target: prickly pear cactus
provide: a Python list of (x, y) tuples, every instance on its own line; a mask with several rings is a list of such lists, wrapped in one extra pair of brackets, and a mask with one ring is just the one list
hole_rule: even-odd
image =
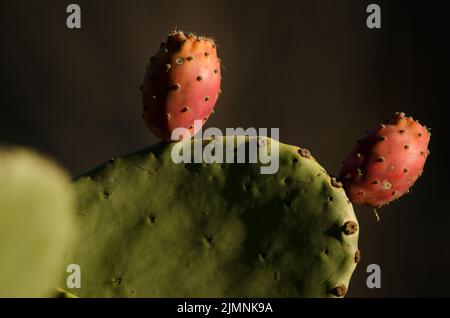
[(340, 178), (343, 182), (349, 197), (354, 204), (363, 204), (374, 207), (384, 206), (406, 194), (422, 174), (427, 157), (429, 153), (428, 146), (431, 136), (427, 128), (411, 117), (406, 117), (405, 113), (396, 113), (394, 116), (367, 133), (365, 137), (359, 140), (343, 164), (340, 174)]
[(0, 297), (42, 297), (51, 296), (59, 276), (58, 271), (63, 265), (63, 254), (70, 245), (74, 235), (73, 198), (72, 185), (68, 175), (51, 161), (31, 151), (20, 148), (0, 149)]
[[(171, 132), (178, 127), (189, 129), (191, 135), (195, 135), (200, 128), (208, 119), (215, 105), (220, 93), (221, 78), (220, 61), (217, 55), (217, 48), (214, 39), (180, 31), (173, 31), (168, 37), (156, 54), (152, 56), (146, 69), (145, 76), (141, 87), (142, 91), (143, 117), (149, 129), (157, 136), (163, 140), (171, 140)], [(202, 125), (193, 125), (196, 119)]]
[[(81, 269), (81, 289), (66, 289), (62, 280), (61, 287), (80, 297), (339, 297), (345, 296), (350, 279), (360, 255), (357, 247), (358, 225), (352, 206), (339, 182), (331, 178), (306, 150), (283, 144), (269, 138), (265, 147), (272, 143), (279, 144), (280, 164), (277, 174), (260, 174), (261, 163), (173, 163), (170, 151), (178, 144), (162, 143), (128, 156), (110, 161), (76, 180), (75, 185), (79, 198), (78, 218), (82, 225), (83, 232), (76, 246), (65, 262), (79, 264)], [(241, 139), (236, 147), (244, 146), (250, 141)], [(204, 141), (204, 148), (212, 142)]]

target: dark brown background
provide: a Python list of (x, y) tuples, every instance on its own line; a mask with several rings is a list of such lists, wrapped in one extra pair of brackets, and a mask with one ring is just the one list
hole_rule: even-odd
[[(1, 52), (0, 73), (1, 108), (0, 115), (0, 142), (29, 145), (56, 156), (75, 176), (108, 159), (145, 147), (157, 141), (141, 122), (139, 87), (147, 61), (174, 27), (216, 37), (219, 47), (219, 53), (224, 65), (222, 88), (224, 92), (208, 125), (219, 127), (280, 127), (281, 141), (309, 148), (322, 165), (332, 173), (338, 173), (341, 161), (362, 132), (396, 111), (402, 110), (432, 127), (431, 155), (424, 174), (415, 187), (413, 193), (381, 211), (381, 224), (377, 224), (370, 209), (355, 206), (361, 225), (360, 246), (364, 257), (352, 279), (349, 296), (368, 297), (450, 296), (450, 249), (449, 245), (450, 207), (448, 196), (449, 171), (445, 155), (448, 131), (444, 112), (448, 106), (448, 35), (444, 29), (447, 18), (444, 9), (434, 2), (434, 6), (405, 1), (375, 1), (382, 6), (382, 30), (368, 30), (365, 25), (367, 1), (231, 1), (74, 1), (82, 7), (82, 30), (68, 30), (65, 25), (67, 1), (0, 1)], [(382, 289), (370, 290), (365, 286), (366, 266), (372, 262), (382, 266)]]

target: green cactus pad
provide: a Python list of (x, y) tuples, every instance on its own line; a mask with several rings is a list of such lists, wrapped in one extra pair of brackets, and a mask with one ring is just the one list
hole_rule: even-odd
[(44, 297), (51, 296), (60, 276), (59, 270), (63, 264), (63, 254), (69, 247), (74, 235), (73, 198), (72, 184), (68, 175), (53, 162), (32, 151), (21, 148), (0, 149), (0, 297)]
[[(78, 219), (82, 224), (82, 237), (65, 262), (79, 264), (81, 269), (81, 289), (63, 288), (80, 297), (339, 297), (345, 294), (359, 255), (357, 247), (358, 225), (352, 206), (340, 184), (334, 181), (306, 150), (283, 144), (269, 138), (265, 147), (272, 143), (279, 145), (280, 165), (277, 174), (260, 174), (261, 163), (173, 163), (170, 150), (178, 144), (161, 143), (128, 156), (110, 161), (76, 180), (75, 184), (79, 197)], [(236, 148), (248, 144), (248, 139), (241, 138)], [(203, 141), (203, 147), (211, 142)]]

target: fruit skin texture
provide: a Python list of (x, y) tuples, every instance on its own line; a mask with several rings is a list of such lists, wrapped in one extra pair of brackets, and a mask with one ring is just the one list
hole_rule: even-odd
[(76, 234), (76, 227), (74, 213), (74, 195), (70, 178), (67, 173), (52, 161), (33, 151), (20, 147), (0, 149), (0, 297), (51, 297), (54, 293), (54, 287), (59, 280), (59, 270), (67, 265), (63, 262), (63, 254), (70, 248)]
[(162, 43), (158, 52), (151, 58), (145, 74), (142, 86), (143, 117), (149, 129), (157, 136), (163, 140), (170, 141), (172, 131), (179, 127), (188, 128), (193, 136), (201, 127), (194, 127), (194, 120), (199, 120), (204, 124), (211, 114), (220, 93), (221, 78), (220, 61), (217, 56), (217, 48), (213, 39), (205, 37), (200, 37), (190, 33), (185, 34), (181, 31), (176, 31), (168, 35), (166, 43)]
[(429, 152), (427, 147), (431, 136), (426, 127), (421, 125), (411, 117), (406, 117), (404, 113), (396, 113), (393, 117), (370, 132), (356, 144), (348, 157), (344, 162), (340, 174), (340, 178), (344, 184), (347, 194), (353, 203), (367, 205), (373, 207), (380, 207), (385, 205), (407, 193), (422, 173)]
[[(75, 248), (67, 257), (66, 262), (80, 264), (83, 280), (81, 289), (66, 290), (80, 297), (343, 297), (360, 256), (357, 248), (358, 224), (351, 204), (344, 191), (325, 171), (306, 151), (302, 157), (299, 147), (280, 144), (280, 167), (275, 175), (261, 175), (259, 163), (186, 163), (174, 164), (171, 158), (171, 150), (177, 143), (160, 143), (136, 153), (111, 161), (76, 179), (75, 184), (79, 199), (78, 219), (82, 224), (83, 233)], [(214, 141), (204, 141), (204, 147)], [(248, 142), (240, 140), (239, 147)], [(268, 139), (268, 143), (277, 141)]]

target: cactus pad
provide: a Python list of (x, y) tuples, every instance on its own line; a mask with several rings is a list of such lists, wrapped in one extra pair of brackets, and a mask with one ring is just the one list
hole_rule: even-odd
[(0, 297), (42, 297), (51, 296), (59, 277), (58, 270), (63, 264), (63, 254), (69, 247), (74, 235), (73, 199), (72, 186), (68, 175), (51, 161), (31, 151), (22, 148), (0, 149)]
[[(280, 163), (278, 172), (272, 175), (260, 173), (260, 163), (173, 163), (170, 153), (175, 144), (164, 142), (138, 152), (106, 163), (76, 180), (75, 184), (79, 197), (78, 218), (82, 224), (82, 234), (77, 246), (67, 258), (66, 263), (79, 263), (81, 270), (81, 289), (66, 289), (80, 297), (344, 297), (359, 256), (357, 245), (358, 225), (352, 206), (339, 182), (331, 178), (306, 150), (279, 143)], [(242, 146), (249, 142), (245, 139), (237, 144)], [(268, 144), (278, 142), (268, 138)], [(204, 147), (211, 141), (204, 141)]]

